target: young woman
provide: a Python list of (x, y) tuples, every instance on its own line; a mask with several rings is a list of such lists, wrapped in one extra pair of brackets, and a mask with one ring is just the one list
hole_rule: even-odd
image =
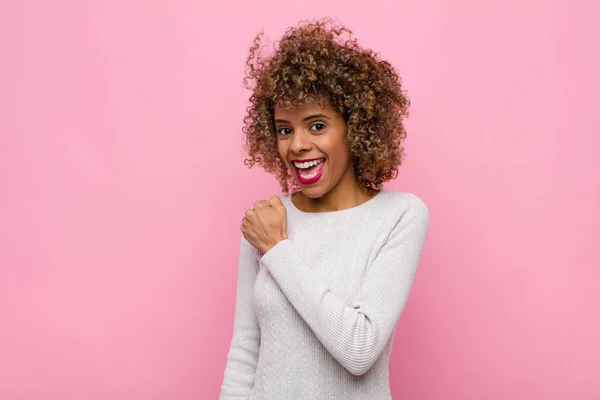
[(429, 216), (426, 205), (414, 194), (388, 191), (380, 186), (395, 177), (403, 155), (401, 143), (406, 136), (402, 121), (406, 115), (409, 102), (401, 89), (400, 79), (392, 66), (370, 50), (360, 48), (348, 29), (322, 20), (289, 28), (272, 54), (263, 55), (259, 33), (250, 52), (246, 82), (252, 91), (244, 130), (249, 153), (248, 166), (258, 165), (275, 174), (285, 194), (257, 202), (243, 217), (234, 330), (221, 389), (221, 399), (390, 399), (388, 364), (397, 323), (408, 297), (428, 230)]

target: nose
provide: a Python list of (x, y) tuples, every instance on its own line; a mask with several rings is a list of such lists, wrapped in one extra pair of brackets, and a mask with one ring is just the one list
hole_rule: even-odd
[(310, 139), (310, 134), (301, 130), (298, 130), (294, 132), (290, 146), (290, 150), (295, 153), (299, 154), (303, 152), (310, 151), (312, 147), (312, 143)]

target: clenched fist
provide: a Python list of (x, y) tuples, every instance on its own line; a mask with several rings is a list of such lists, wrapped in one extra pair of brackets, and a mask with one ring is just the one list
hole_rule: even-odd
[(247, 210), (245, 216), (242, 221), (241, 230), (247, 241), (263, 254), (264, 254), (281, 241), (287, 239), (287, 214), (286, 209), (278, 196), (274, 196), (269, 199), (257, 202), (252, 209)]

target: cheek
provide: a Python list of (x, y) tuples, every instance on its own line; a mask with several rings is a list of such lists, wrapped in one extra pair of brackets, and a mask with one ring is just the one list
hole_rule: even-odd
[(287, 152), (285, 147), (282, 141), (278, 139), (277, 144), (277, 150), (280, 157), (285, 160), (286, 158)]
[(350, 164), (349, 163), (350, 158), (348, 153), (344, 152), (341, 152), (337, 155), (336, 160), (336, 168), (339, 174), (342, 175), (346, 173), (348, 169)]
[(329, 172), (334, 179), (338, 179), (345, 174), (348, 168), (349, 155), (345, 147), (340, 143), (338, 147), (332, 150), (329, 154)]
[(339, 143), (336, 143), (335, 150), (335, 156), (337, 167), (346, 170), (347, 166), (351, 159), (350, 152), (348, 145), (345, 141), (340, 140)]
[(278, 139), (277, 148), (278, 154), (281, 159), (287, 167), (289, 169), (291, 168), (288, 162), (288, 149), (289, 147), (285, 141), (279, 141)]

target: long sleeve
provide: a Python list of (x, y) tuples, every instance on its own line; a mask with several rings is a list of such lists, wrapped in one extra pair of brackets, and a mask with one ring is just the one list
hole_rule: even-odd
[(377, 360), (390, 338), (407, 300), (415, 275), (426, 237), (429, 223), (429, 214), (426, 206), (420, 199), (416, 198), (408, 203), (399, 218), (397, 223), (366, 273), (361, 287), (357, 295), (350, 304), (335, 296), (320, 280), (316, 279), (295, 250), (293, 242), (289, 239), (280, 242), (260, 258), (260, 265), (267, 268), (287, 298), (332, 356), (352, 374), (359, 375), (365, 374)]
[(247, 399), (253, 387), (256, 366), (258, 358), (260, 342), (260, 328), (254, 311), (252, 297), (258, 268), (258, 252), (242, 236), (239, 255), (235, 313), (232, 338), (220, 394), (220, 400)]

